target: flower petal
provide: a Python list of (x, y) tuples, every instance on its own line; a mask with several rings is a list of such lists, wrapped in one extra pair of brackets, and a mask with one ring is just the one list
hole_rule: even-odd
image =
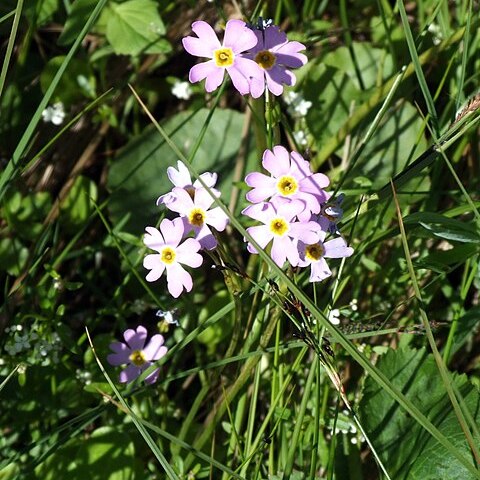
[(230, 47), (235, 54), (237, 54), (254, 47), (257, 43), (257, 37), (251, 29), (247, 27), (246, 23), (241, 20), (235, 19), (228, 21), (226, 25), (223, 43), (223, 47)]
[(162, 220), (160, 225), (160, 229), (162, 233), (165, 240), (165, 244), (173, 247), (177, 247), (181, 240), (184, 233), (184, 227), (183, 222), (181, 218), (177, 218), (172, 221), (166, 218)]
[(143, 266), (147, 269), (152, 270), (147, 274), (146, 279), (148, 282), (152, 282), (158, 280), (162, 275), (165, 268), (165, 264), (161, 260), (161, 255), (157, 254), (150, 254), (145, 257), (143, 261)]
[(193, 83), (198, 82), (206, 78), (205, 88), (207, 92), (211, 92), (218, 88), (221, 84), (223, 80), (224, 76), (224, 68), (216, 66), (214, 61), (208, 61), (196, 65), (191, 68), (189, 74), (189, 80)]
[(203, 262), (203, 258), (198, 252), (201, 247), (200, 243), (196, 239), (188, 238), (177, 248), (178, 262), (185, 265), (189, 266), (193, 268), (198, 268)]
[(174, 298), (178, 298), (182, 292), (184, 287), (187, 292), (191, 291), (193, 284), (192, 277), (180, 264), (176, 263), (167, 267), (167, 287), (170, 293)]
[(121, 373), (120, 371), (119, 380), (122, 383), (129, 383), (136, 379), (141, 373), (141, 370), (133, 364), (129, 364)]
[(328, 265), (323, 257), (317, 261), (312, 263), (311, 266), (310, 282), (314, 282), (321, 281), (328, 277), (332, 275), (332, 273), (328, 266)]
[(131, 329), (127, 329), (124, 333), (124, 338), (131, 350), (142, 350), (145, 344), (147, 336), (147, 331), (145, 327), (139, 325), (136, 330)]
[(207, 22), (201, 21), (197, 21), (192, 24), (192, 31), (199, 37), (197, 38), (189, 36), (183, 39), (182, 42), (187, 52), (193, 55), (203, 57), (213, 57), (213, 51), (221, 47), (221, 45), (215, 32), (211, 26)]
[(351, 256), (354, 252), (353, 248), (347, 246), (346, 241), (341, 237), (339, 237), (328, 241), (324, 243), (325, 252), (324, 256), (327, 258), (342, 258)]
[(171, 166), (167, 168), (167, 176), (174, 186), (179, 187), (184, 187), (192, 185), (190, 173), (187, 167), (182, 161), (178, 160), (177, 162), (178, 170)]
[(275, 146), (272, 151), (266, 149), (263, 155), (262, 164), (265, 169), (273, 175), (273, 177), (277, 178), (289, 172), (290, 166), (290, 156), (287, 150), (282, 146)]
[(158, 379), (160, 371), (160, 369), (155, 369), (152, 373), (145, 378), (145, 382), (148, 384), (152, 384), (156, 382)]
[(271, 26), (266, 28), (264, 32), (265, 37), (264, 46), (266, 50), (277, 48), (282, 45), (288, 41), (287, 35), (283, 32), (276, 26)]
[(199, 207), (207, 211), (214, 202), (214, 199), (210, 194), (205, 188), (198, 188), (195, 192), (194, 202), (195, 206), (195, 207)]
[(161, 358), (167, 353), (168, 349), (164, 344), (164, 338), (161, 334), (157, 334), (152, 337), (150, 341), (143, 350), (143, 354), (144, 354), (147, 361), (159, 360)]
[(210, 210), (209, 209), (207, 216), (206, 223), (214, 228), (219, 232), (223, 231), (226, 227), (229, 221), (228, 217), (223, 211), (220, 207), (216, 207)]
[(147, 226), (145, 230), (147, 232), (144, 236), (143, 243), (148, 247), (154, 250), (159, 251), (162, 249), (165, 244), (164, 238), (163, 237), (159, 230), (153, 227)]

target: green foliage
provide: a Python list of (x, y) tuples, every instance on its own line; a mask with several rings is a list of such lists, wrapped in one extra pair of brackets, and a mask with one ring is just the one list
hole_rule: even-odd
[[(109, 171), (108, 186), (112, 193), (109, 207), (112, 215), (117, 221), (123, 216), (128, 213), (131, 231), (137, 233), (143, 231), (145, 226), (154, 224), (159, 212), (154, 202), (159, 196), (168, 192), (171, 188), (166, 171), (169, 166), (177, 167), (178, 157), (156, 131), (149, 127), (137, 137), (134, 138), (114, 160)], [(221, 109), (215, 111), (205, 135), (193, 161), (193, 167), (199, 172), (215, 170), (219, 177), (218, 185), (227, 202), (232, 189), (234, 174), (232, 166), (241, 143), (241, 139), (238, 133), (243, 128), (243, 115), (232, 110)], [(167, 121), (165, 129), (184, 154), (188, 155), (205, 122), (208, 112), (205, 108), (194, 113), (190, 112), (182, 112)], [(129, 204), (128, 212), (124, 209), (125, 201)]]
[[(461, 480), (477, 478), (451, 457), (443, 446), (433, 439), (372, 380), (367, 378), (365, 384), (360, 410), (364, 426), (371, 434), (371, 440), (377, 447), (377, 451), (392, 477), (396, 479), (436, 479), (441, 477)], [(463, 451), (468, 455), (469, 450), (448, 398), (445, 393), (433, 356), (427, 354), (425, 350), (402, 349), (397, 351), (390, 350), (379, 360), (378, 367), (403, 393), (415, 403), (418, 407), (452, 442), (458, 449)], [(454, 378), (454, 384), (463, 397), (467, 407), (472, 413), (474, 422), (480, 421), (480, 399), (478, 391), (463, 374)]]
[[(187, 2), (144, 0), (7, 0), (0, 2), (0, 33), (5, 51), (0, 78), (0, 275), (4, 300), (0, 314), (0, 479), (241, 479), (480, 479), (474, 465), (480, 439), (479, 361), (480, 215), (478, 156), (480, 33), (475, 2), (346, 2), (304, 1), (260, 2), (249, 10), (242, 2)], [(356, 253), (344, 261), (327, 259), (334, 275), (320, 284), (310, 284), (306, 269), (275, 267), (268, 248), (252, 256), (244, 248), (245, 228), (255, 223), (240, 213), (247, 204), (245, 174), (261, 170), (262, 153), (270, 141), (295, 149), (330, 179), (331, 202), (345, 194), (340, 231)], [(235, 16), (255, 22), (260, 13), (285, 27), (289, 39), (305, 43), (308, 63), (294, 72), (298, 81), (281, 96), (255, 100), (237, 93), (228, 78), (219, 90), (206, 95), (203, 81), (185, 88), (191, 66), (203, 60), (189, 56), (181, 46), (194, 21), (205, 18), (220, 36), (227, 20)], [(163, 277), (153, 284), (145, 281), (143, 231), (174, 214), (154, 201), (173, 187), (166, 171), (184, 157), (194, 182), (202, 172), (216, 172), (221, 206), (229, 207), (230, 225), (219, 237), (221, 248), (202, 253), (203, 266), (192, 270), (193, 290), (173, 300)], [(161, 368), (155, 385), (119, 383), (120, 368), (107, 363), (111, 343), (139, 324), (164, 337), (169, 352), (152, 368)], [(60, 103), (66, 115), (52, 123), (48, 108)], [(447, 393), (453, 389), (461, 407), (455, 411)], [(440, 352), (436, 363), (429, 351), (434, 342)], [(438, 373), (443, 361), (451, 385)]]
[(106, 36), (116, 54), (133, 55), (137, 55), (141, 53), (168, 53), (170, 50), (170, 45), (166, 39), (161, 38), (166, 32), (164, 24), (158, 13), (156, 1), (150, 0), (129, 0), (122, 3), (111, 3), (108, 9), (103, 12), (106, 19)]

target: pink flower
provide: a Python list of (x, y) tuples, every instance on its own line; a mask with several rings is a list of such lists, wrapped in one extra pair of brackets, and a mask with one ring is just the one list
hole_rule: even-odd
[[(292, 266), (298, 266), (300, 259), (296, 245), (296, 241), (301, 240), (307, 244), (316, 243), (319, 239), (320, 227), (315, 221), (300, 222), (294, 218), (305, 209), (305, 203), (299, 200), (293, 200), (289, 202), (283, 202), (277, 205), (273, 203), (263, 203), (252, 205), (243, 210), (242, 213), (263, 223), (263, 225), (250, 227), (246, 230), (259, 245), (263, 250), (273, 240), (271, 251), (271, 257), (278, 266), (282, 268), (287, 258)], [(252, 253), (258, 253), (254, 246), (250, 242), (247, 247), (248, 251)]]
[[(190, 172), (184, 163), (179, 160), (177, 162), (178, 170), (171, 166), (167, 168), (167, 175), (169, 179), (175, 187), (179, 187), (185, 189), (193, 198), (196, 188), (202, 188), (202, 184), (197, 180), (192, 183)], [(207, 186), (212, 189), (217, 196), (221, 196), (219, 192), (213, 188), (215, 186), (217, 179), (217, 174), (215, 173), (205, 172), (199, 176)], [(168, 204), (172, 202), (174, 198), (171, 192), (170, 192), (159, 197), (157, 201), (157, 205), (164, 204), (168, 207)]]
[(305, 214), (299, 218), (303, 220), (308, 220), (311, 213), (320, 213), (321, 204), (327, 200), (328, 194), (322, 189), (330, 184), (327, 175), (319, 173), (313, 174), (310, 168), (309, 162), (296, 152), (289, 153), (283, 146), (275, 146), (272, 151), (266, 149), (263, 155), (262, 165), (272, 176), (257, 172), (249, 173), (245, 179), (247, 185), (254, 188), (246, 194), (247, 200), (254, 203), (264, 201), (270, 198), (279, 197), (291, 200), (297, 199), (305, 202), (306, 208)]
[(259, 30), (253, 30), (258, 40), (256, 46), (243, 56), (253, 60), (260, 66), (264, 73), (259, 83), (257, 76), (252, 80), (251, 89), (252, 96), (256, 98), (263, 94), (266, 84), (269, 91), (278, 96), (283, 93), (283, 85), (293, 86), (296, 81), (296, 76), (287, 68), (298, 68), (307, 63), (307, 56), (298, 52), (305, 49), (304, 45), (296, 41), (288, 41), (286, 34), (280, 31), (277, 26), (272, 25)]
[(318, 241), (310, 244), (300, 240), (297, 245), (300, 260), (298, 265), (301, 267), (311, 266), (310, 282), (317, 282), (329, 277), (332, 273), (327, 264), (325, 258), (341, 258), (351, 256), (354, 252), (353, 248), (347, 246), (346, 242), (341, 236), (325, 242), (324, 241), (327, 232), (322, 230)]
[(196, 188), (193, 198), (182, 188), (175, 187), (172, 191), (172, 195), (176, 198), (168, 206), (169, 209), (180, 214), (184, 223), (185, 235), (193, 230), (196, 238), (200, 244), (202, 248), (210, 250), (216, 247), (217, 242), (209, 226), (214, 228), (218, 231), (223, 231), (226, 227), (228, 220), (227, 216), (220, 207), (209, 208), (213, 205), (214, 200), (205, 188)]
[[(257, 42), (257, 38), (254, 32), (248, 28), (242, 20), (229, 20), (226, 25), (223, 43), (222, 45), (218, 39), (212, 27), (204, 21), (197, 21), (192, 24), (192, 29), (198, 37), (187, 36), (182, 41), (184, 47), (187, 52), (195, 56), (210, 58), (211, 60), (196, 65), (190, 69), (189, 80), (193, 83), (206, 79), (205, 87), (207, 92), (211, 92), (217, 89), (223, 81), (225, 70), (229, 75), (235, 88), (243, 95), (250, 92), (250, 79), (257, 78), (257, 84), (264, 75), (257, 63), (250, 59), (242, 57), (241, 53), (254, 47)], [(258, 93), (259, 97), (263, 92)]]
[[(152, 282), (158, 280), (166, 269), (167, 279), (167, 288), (171, 295), (176, 298), (181, 294), (184, 288), (188, 292), (192, 290), (193, 283), (191, 275), (182, 267), (182, 264), (195, 268), (199, 267), (203, 263), (203, 258), (198, 252), (201, 247), (197, 240), (190, 238), (186, 239), (181, 245), (180, 243), (184, 234), (184, 228), (182, 219), (178, 218), (172, 221), (165, 219), (160, 223), (160, 231), (153, 227), (146, 227), (146, 234), (144, 238), (145, 245), (160, 253), (147, 255), (143, 262), (144, 267), (150, 270), (146, 278), (147, 281)], [(179, 189), (187, 195), (189, 195), (183, 189)]]
[[(114, 342), (110, 344), (110, 348), (114, 353), (108, 355), (107, 360), (112, 366), (128, 365), (119, 375), (119, 379), (121, 383), (131, 382), (156, 361), (163, 357), (167, 352), (168, 348), (163, 345), (164, 341), (164, 337), (159, 334), (154, 335), (146, 346), (147, 330), (142, 326), (138, 326), (136, 330), (128, 329), (123, 334), (126, 343), (118, 342)], [(160, 369), (156, 369), (144, 379), (147, 384), (152, 384), (157, 381)]]

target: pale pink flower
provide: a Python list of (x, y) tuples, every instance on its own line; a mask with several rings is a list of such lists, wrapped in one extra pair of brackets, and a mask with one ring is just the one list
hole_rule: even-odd
[(316, 282), (321, 281), (330, 276), (332, 273), (325, 259), (326, 258), (342, 258), (351, 256), (354, 252), (353, 248), (349, 247), (343, 237), (338, 237), (328, 241), (324, 242), (327, 232), (322, 230), (319, 234), (319, 241), (311, 243), (298, 241), (297, 246), (300, 260), (298, 265), (301, 267), (311, 266), (310, 282)]
[[(191, 175), (187, 167), (182, 161), (178, 160), (177, 163), (177, 169), (171, 166), (167, 168), (167, 175), (174, 187), (179, 187), (185, 189), (193, 198), (196, 188), (202, 188), (202, 185), (199, 180), (196, 180), (192, 183)], [(220, 192), (212, 187), (215, 186), (217, 179), (217, 173), (206, 172), (200, 175), (200, 177), (209, 189), (210, 188), (216, 196), (220, 197)], [(157, 205), (164, 204), (168, 207), (168, 206), (174, 199), (172, 192), (170, 192), (161, 196), (157, 199)]]
[[(296, 241), (300, 240), (308, 244), (317, 242), (319, 238), (320, 226), (315, 221), (299, 222), (294, 218), (305, 209), (305, 203), (300, 200), (293, 200), (280, 203), (277, 205), (271, 202), (252, 205), (243, 210), (242, 213), (263, 223), (264, 225), (248, 227), (247, 231), (259, 245), (263, 250), (273, 240), (271, 251), (271, 256), (273, 260), (279, 267), (282, 267), (287, 259), (292, 266), (298, 266), (300, 259), (296, 245)], [(249, 242), (247, 248), (250, 253), (258, 253), (255, 247)]]
[(293, 151), (289, 153), (283, 146), (274, 146), (273, 151), (266, 149), (263, 155), (262, 166), (272, 175), (269, 176), (259, 172), (254, 172), (247, 175), (244, 181), (253, 189), (246, 194), (247, 200), (253, 203), (261, 202), (270, 198), (279, 197), (291, 200), (302, 200), (306, 206), (305, 213), (300, 215), (300, 220), (308, 220), (311, 213), (320, 213), (321, 204), (327, 200), (328, 195), (323, 189), (329, 185), (329, 180), (327, 176), (321, 173), (312, 173), (309, 162), (298, 153)]
[(304, 45), (296, 41), (288, 41), (286, 34), (279, 30), (278, 26), (273, 25), (257, 30), (253, 30), (258, 40), (257, 44), (248, 52), (243, 55), (247, 58), (254, 60), (261, 68), (264, 73), (258, 82), (258, 77), (252, 78), (251, 89), (251, 93), (254, 98), (259, 97), (265, 90), (265, 84), (270, 92), (277, 96), (281, 95), (284, 89), (283, 85), (293, 86), (296, 81), (296, 76), (288, 69), (293, 68), (297, 68), (307, 63), (307, 57), (299, 52), (305, 49)]
[[(118, 342), (114, 342), (110, 344), (110, 348), (114, 353), (108, 355), (107, 360), (112, 366), (128, 365), (120, 374), (119, 379), (122, 383), (131, 382), (139, 376), (145, 370), (152, 365), (154, 361), (161, 359), (167, 352), (168, 348), (163, 345), (164, 341), (164, 337), (159, 334), (153, 336), (146, 345), (147, 331), (144, 326), (139, 325), (136, 330), (128, 329), (123, 334), (126, 343)], [(160, 369), (156, 369), (144, 379), (147, 384), (152, 384), (157, 381)]]
[[(167, 219), (162, 220), (160, 227), (160, 231), (153, 227), (146, 227), (146, 233), (144, 237), (144, 241), (145, 245), (160, 253), (147, 255), (143, 262), (144, 267), (150, 270), (146, 278), (147, 281), (152, 282), (158, 280), (166, 269), (167, 281), (167, 288), (171, 295), (176, 298), (181, 294), (184, 288), (188, 293), (192, 289), (193, 283), (191, 275), (184, 269), (182, 265), (186, 265), (196, 269), (203, 263), (203, 258), (198, 252), (201, 247), (198, 241), (189, 237), (182, 243), (180, 243), (184, 234), (184, 227), (182, 219), (178, 218), (172, 221)], [(187, 195), (189, 195), (183, 189), (179, 189)]]
[(220, 207), (211, 208), (214, 200), (207, 190), (203, 188), (199, 188), (195, 190), (193, 198), (182, 188), (175, 187), (172, 191), (175, 200), (168, 204), (169, 209), (178, 213), (182, 219), (184, 224), (185, 234), (193, 231), (196, 239), (204, 249), (211, 250), (217, 246), (217, 241), (210, 228), (211, 226), (219, 232), (225, 229), (228, 222), (228, 217)]
[[(198, 37), (188, 36), (181, 40), (186, 51), (194, 56), (210, 58), (211, 60), (196, 65), (190, 69), (189, 80), (193, 83), (206, 79), (205, 88), (208, 93), (217, 89), (223, 81), (225, 70), (229, 75), (235, 88), (243, 95), (250, 93), (250, 81), (255, 78), (258, 83), (263, 76), (263, 72), (256, 62), (239, 54), (254, 47), (258, 41), (253, 31), (249, 29), (242, 20), (229, 20), (226, 25), (223, 43), (219, 41), (212, 27), (204, 21), (197, 21), (192, 24), (192, 30)], [(261, 91), (258, 96), (262, 95)]]

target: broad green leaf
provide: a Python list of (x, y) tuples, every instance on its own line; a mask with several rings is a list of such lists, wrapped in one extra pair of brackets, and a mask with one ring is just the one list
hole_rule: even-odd
[[(359, 72), (365, 89), (369, 89), (390, 77), (393, 73), (393, 67), (390, 55), (384, 50), (372, 47), (369, 43), (363, 43), (353, 42), (352, 46), (353, 52), (359, 68)], [(347, 74), (358, 90), (360, 90), (360, 84), (350, 52), (347, 47), (341, 47), (326, 55), (322, 61), (325, 65), (333, 67)]]
[(141, 53), (167, 53), (170, 49), (170, 45), (167, 40), (160, 38), (165, 35), (166, 30), (157, 8), (157, 2), (150, 0), (130, 0), (123, 3), (112, 3), (108, 12), (106, 32), (107, 39), (117, 54), (133, 55), (137, 55)]
[(429, 231), (435, 236), (446, 239), (466, 243), (480, 243), (480, 237), (473, 223), (468, 223), (436, 213), (430, 212), (418, 212), (408, 216), (404, 219), (404, 223), (409, 224), (419, 224), (425, 229)]
[(476, 306), (467, 311), (458, 321), (458, 326), (454, 336), (451, 352), (452, 355), (459, 351), (469, 339), (472, 339), (476, 332), (478, 332), (480, 328), (480, 307)]
[(85, 24), (91, 13), (97, 4), (97, 0), (76, 0), (72, 5), (71, 10), (64, 27), (63, 31), (58, 40), (58, 44), (62, 46), (69, 45), (73, 43)]
[(24, 12), (25, 14), (31, 22), (35, 22), (37, 28), (41, 26), (50, 21), (53, 15), (57, 11), (59, 4), (59, 0), (38, 0), (34, 1), (29, 1), (25, 2)]
[(309, 70), (311, 74), (307, 77), (303, 90), (306, 100), (311, 101), (314, 107), (310, 108), (306, 116), (306, 120), (309, 130), (315, 138), (318, 146), (321, 146), (324, 140), (334, 135), (347, 119), (356, 99), (357, 103), (360, 93), (351, 79), (348, 74), (330, 66), (319, 64), (317, 68)]
[[(138, 137), (133, 140), (114, 160), (109, 171), (108, 186), (112, 193), (109, 209), (114, 219), (118, 221), (126, 214), (130, 214), (128, 225), (132, 233), (139, 235), (147, 225), (155, 225), (160, 215), (164, 213), (166, 209), (156, 206), (156, 201), (159, 196), (170, 191), (173, 186), (167, 176), (167, 166), (177, 167), (177, 157), (155, 129), (149, 127)], [(244, 116), (236, 111), (216, 109), (208, 129), (193, 162), (193, 166), (199, 174), (208, 171), (216, 172), (218, 176), (217, 188), (221, 191), (223, 201), (228, 202), (231, 190), (236, 156), (240, 147), (241, 138), (239, 134), (242, 128)], [(203, 109), (191, 118), (191, 112), (183, 112), (170, 119), (164, 127), (175, 143), (187, 157), (190, 150), (199, 134), (208, 114), (208, 110)]]
[(57, 480), (61, 478), (67, 478), (71, 480), (83, 480), (87, 478), (91, 480), (133, 480), (140, 472), (135, 470), (135, 453), (133, 443), (128, 435), (117, 428), (109, 427), (100, 427), (87, 437), (73, 440), (53, 454), (48, 460), (36, 469), (37, 477), (46, 480)]
[[(475, 478), (468, 470), (453, 457), (380, 387), (371, 377), (367, 377), (360, 407), (361, 422), (391, 477), (397, 480), (435, 480), (446, 477), (450, 480), (470, 480)], [(397, 351), (391, 350), (380, 359), (377, 366), (390, 380), (393, 384), (403, 392), (466, 457), (470, 457), (469, 448), (444, 388), (434, 360), (425, 350), (402, 349)], [(457, 388), (462, 394), (475, 421), (480, 421), (480, 398), (478, 390), (471, 384), (465, 375), (457, 375), (453, 377)]]

